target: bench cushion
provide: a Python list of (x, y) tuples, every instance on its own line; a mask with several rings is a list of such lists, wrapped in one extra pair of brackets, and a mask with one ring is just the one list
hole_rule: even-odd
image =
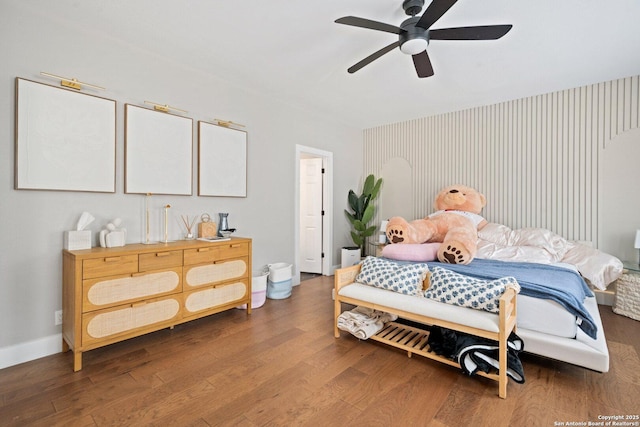
[(475, 310), (453, 305), (438, 302), (419, 296), (402, 294), (354, 282), (344, 286), (339, 290), (339, 296), (355, 299), (372, 304), (376, 304), (376, 308), (384, 312), (385, 307), (421, 316), (425, 316), (443, 320), (462, 325), (492, 332), (499, 332), (499, 315), (480, 310)]

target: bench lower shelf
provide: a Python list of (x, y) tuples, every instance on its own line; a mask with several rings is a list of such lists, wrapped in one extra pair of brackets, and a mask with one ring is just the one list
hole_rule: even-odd
[[(427, 343), (429, 331), (422, 329), (394, 322), (388, 322), (382, 330), (370, 337), (370, 339), (406, 351), (409, 358), (414, 354), (430, 359), (458, 368), (461, 366), (455, 361), (432, 352)], [(499, 382), (499, 377), (497, 373), (487, 373), (479, 371), (476, 374)]]

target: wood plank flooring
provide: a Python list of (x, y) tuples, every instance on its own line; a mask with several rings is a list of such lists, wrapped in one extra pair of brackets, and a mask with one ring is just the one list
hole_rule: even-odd
[(415, 356), (409, 359), (405, 353), (371, 341), (359, 341), (345, 332), (339, 340), (333, 337), (332, 277), (319, 277), (301, 283), (287, 300), (269, 300), (248, 317), (244, 310), (232, 310), (86, 353), (83, 358), (83, 370), (73, 373), (71, 353), (59, 354), (0, 370), (0, 426), (110, 426), (114, 425), (220, 426), (412, 426), (556, 426), (570, 422), (597, 422), (600, 415), (640, 415), (640, 322), (614, 314), (609, 307), (600, 307), (611, 355), (611, 371), (604, 374), (525, 354), (522, 358), (526, 377), (525, 385), (510, 382), (506, 401), (497, 397), (497, 384), (484, 378), (464, 376), (458, 369)]

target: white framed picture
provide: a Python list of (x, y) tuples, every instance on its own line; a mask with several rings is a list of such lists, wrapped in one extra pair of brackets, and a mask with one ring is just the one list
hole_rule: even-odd
[(207, 196), (247, 197), (247, 132), (205, 122), (199, 120), (198, 145), (198, 196)]
[(103, 192), (115, 192), (116, 151), (116, 101), (28, 80), (16, 77), (15, 183), (14, 187), (19, 189)]
[(193, 119), (132, 105), (126, 103), (125, 108), (125, 193), (149, 194), (192, 195), (193, 131)]

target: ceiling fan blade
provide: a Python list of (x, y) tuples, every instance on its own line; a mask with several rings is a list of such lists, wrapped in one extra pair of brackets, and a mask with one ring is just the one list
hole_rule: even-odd
[(433, 40), (495, 40), (500, 38), (510, 31), (513, 25), (489, 25), (487, 26), (482, 26), (462, 27), (439, 29), (429, 31), (429, 38)]
[(352, 74), (380, 57), (394, 49), (400, 45), (399, 40), (385, 47), (370, 55), (354, 65), (350, 67), (347, 71)]
[(387, 32), (395, 34), (399, 34), (403, 30), (399, 27), (363, 18), (356, 17), (350, 16), (340, 18), (335, 21), (336, 23), (353, 26), (370, 29)]
[(428, 55), (426, 50), (418, 54), (412, 55), (413, 60), (414, 64), (418, 77), (422, 78), (429, 77), (434, 75), (434, 71)]
[(433, 0), (421, 17), (415, 25), (424, 29), (428, 29), (450, 9), (458, 0)]

